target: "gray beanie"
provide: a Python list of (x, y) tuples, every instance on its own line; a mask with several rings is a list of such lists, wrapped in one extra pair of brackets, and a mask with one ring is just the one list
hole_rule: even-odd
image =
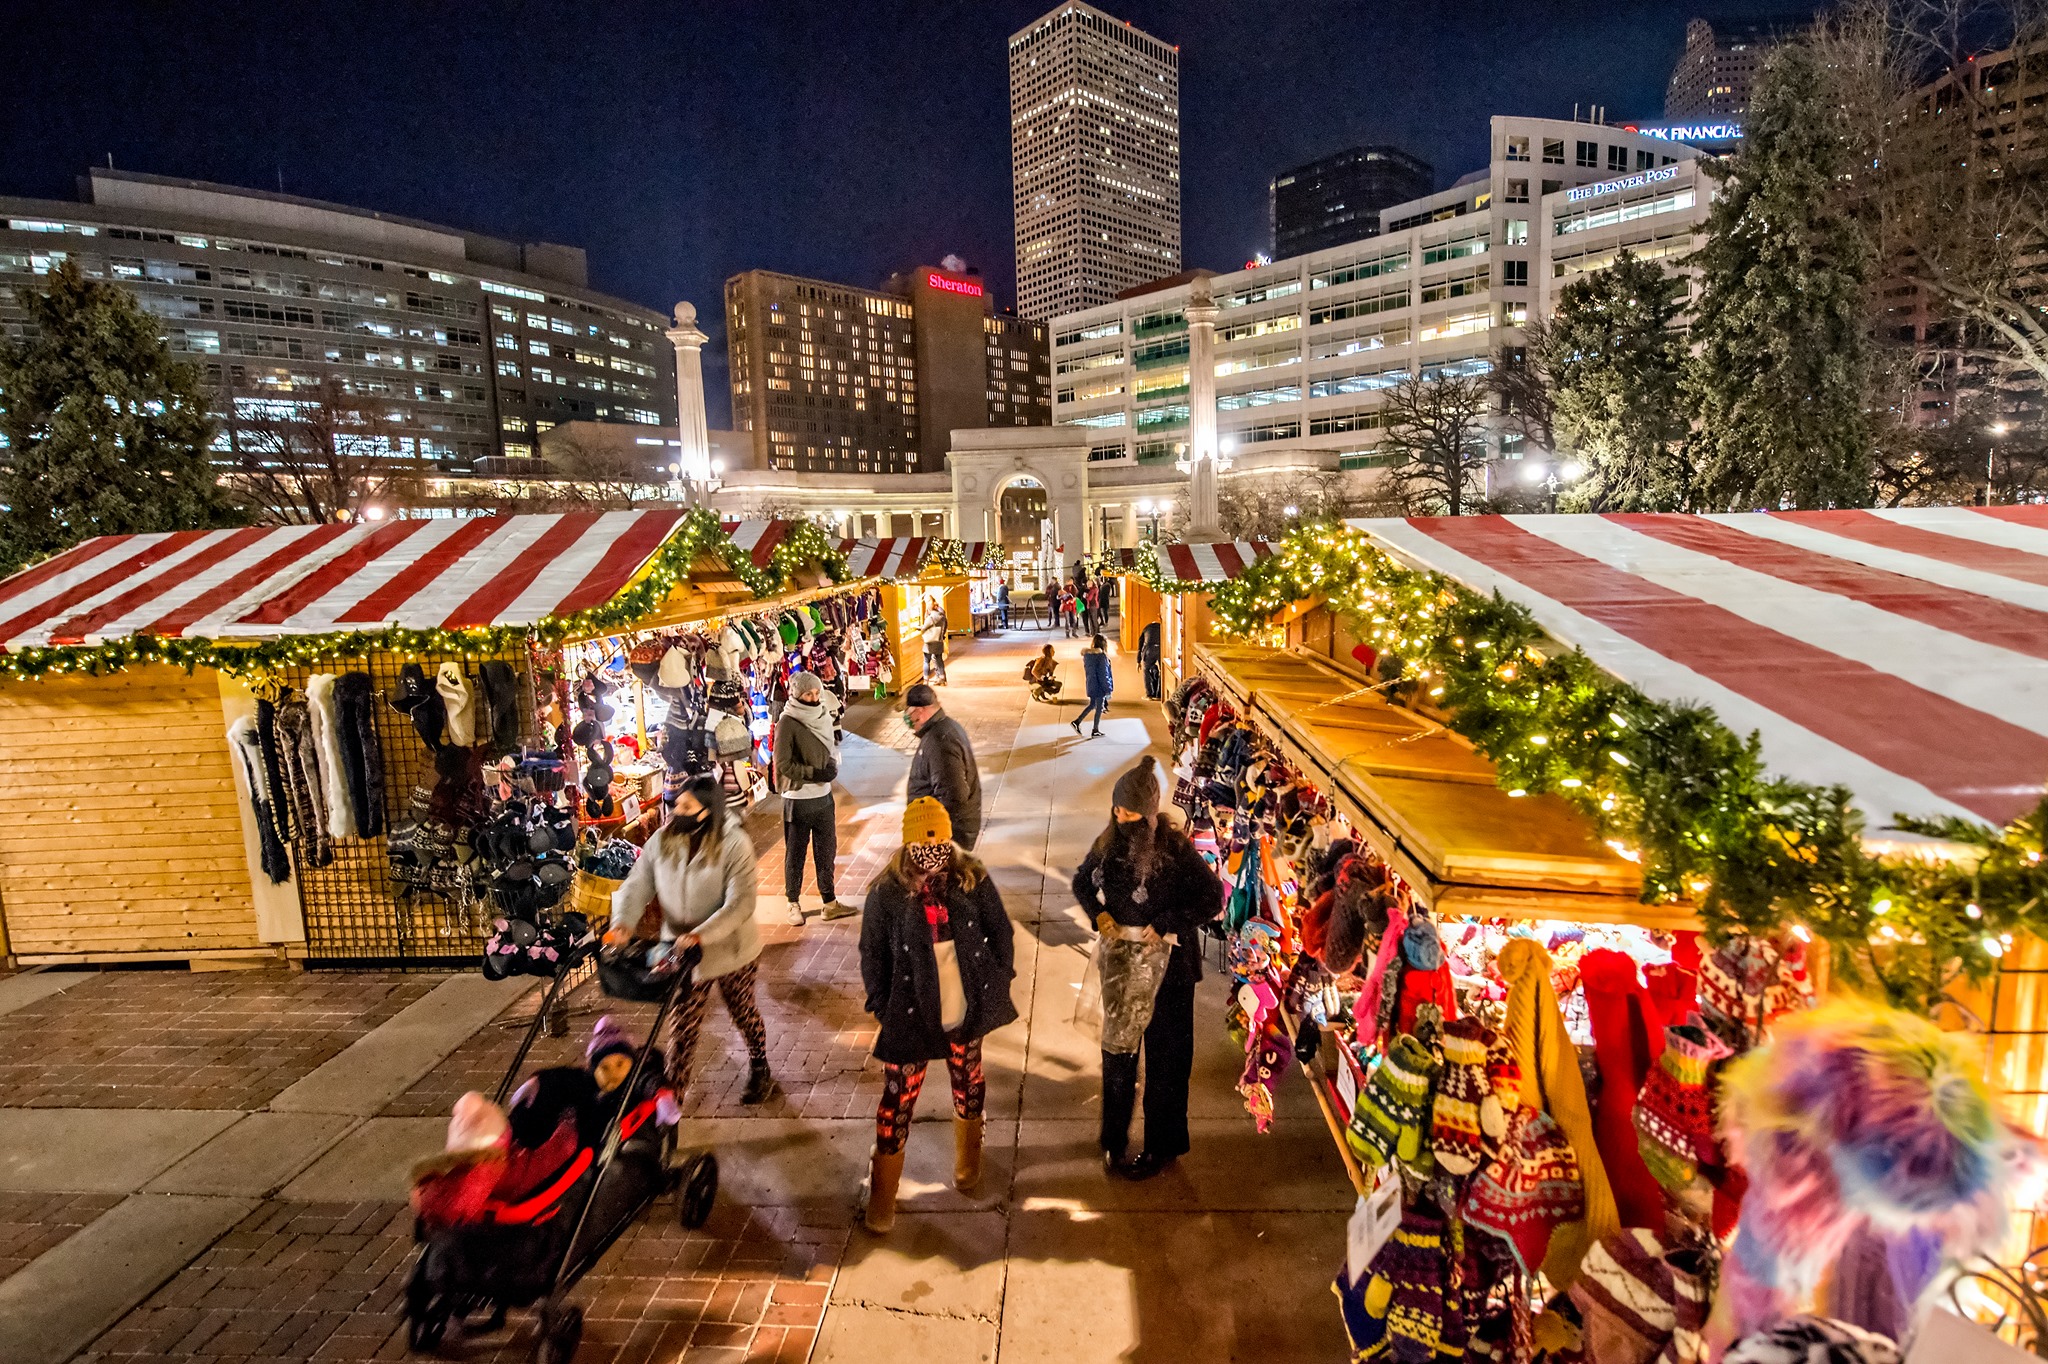
[(1134, 767), (1118, 778), (1113, 790), (1113, 806), (1150, 818), (1158, 816), (1161, 806), (1161, 788), (1156, 769), (1156, 760), (1148, 753)]
[(793, 697), (822, 693), (823, 686), (821, 679), (815, 673), (805, 670), (794, 673), (789, 682), (789, 694)]

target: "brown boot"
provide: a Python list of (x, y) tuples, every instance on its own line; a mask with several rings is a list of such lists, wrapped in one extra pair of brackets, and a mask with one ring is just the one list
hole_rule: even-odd
[(956, 1150), (955, 1185), (958, 1192), (971, 1193), (978, 1187), (982, 1176), (982, 1155), (985, 1120), (980, 1117), (965, 1119), (956, 1117), (954, 1128)]
[(878, 1235), (888, 1233), (893, 1227), (896, 1217), (896, 1201), (904, 1160), (903, 1152), (887, 1155), (877, 1152), (872, 1155), (863, 1222), (867, 1230)]

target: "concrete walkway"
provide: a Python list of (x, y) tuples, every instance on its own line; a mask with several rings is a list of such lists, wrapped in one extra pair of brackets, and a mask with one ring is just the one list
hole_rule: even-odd
[[(971, 732), (986, 782), (981, 848), (1017, 925), (1017, 1023), (988, 1039), (989, 1121), (986, 1182), (972, 1199), (951, 1189), (950, 1105), (942, 1072), (928, 1084), (910, 1146), (898, 1228), (879, 1240), (853, 1225), (880, 1083), (857, 971), (859, 919), (784, 925), (778, 817), (772, 805), (749, 820), (761, 861), (762, 999), (780, 1091), (759, 1109), (738, 1104), (746, 1063), (728, 1021), (715, 1008), (686, 1103), (685, 1140), (716, 1149), (726, 1178), (711, 1225), (689, 1233), (656, 1208), (575, 1289), (588, 1315), (582, 1359), (608, 1364), (797, 1361), (1336, 1361), (1345, 1348), (1330, 1285), (1352, 1197), (1320, 1117), (1299, 1076), (1281, 1090), (1274, 1131), (1258, 1136), (1233, 1091), (1242, 1056), (1222, 1031), (1224, 982), (1210, 974), (1199, 1002), (1192, 1155), (1145, 1186), (1106, 1181), (1095, 1148), (1100, 1054), (1071, 1024), (1088, 935), (1066, 885), (1072, 866), (1105, 822), (1111, 784), (1163, 731), (1127, 659), (1103, 739), (1077, 739), (1066, 722), (1079, 708), (1028, 703), (1018, 671), (1050, 636), (1077, 694), (1080, 642), (1029, 630), (958, 646), (944, 702)], [(0, 1361), (371, 1360), (404, 1355), (396, 1310), (411, 1252), (405, 1171), (440, 1145), (449, 1103), (466, 1088), (492, 1089), (510, 1056), (527, 983), (382, 974), (41, 973), (0, 982)], [(898, 844), (911, 737), (896, 710), (863, 703), (850, 715), (839, 802), (841, 896), (854, 900)], [(587, 1000), (571, 1037), (536, 1047), (535, 1066), (579, 1059), (590, 1016), (604, 1007), (643, 1027), (647, 1010)], [(445, 1348), (464, 1360), (525, 1359), (530, 1338), (514, 1329)]]

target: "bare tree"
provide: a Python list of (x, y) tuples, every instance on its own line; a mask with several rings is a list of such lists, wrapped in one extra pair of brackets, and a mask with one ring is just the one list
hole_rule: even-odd
[[(1845, 136), (1863, 173), (1848, 189), (1872, 238), (1885, 286), (1915, 285), (1934, 306), (1933, 340), (1963, 358), (2022, 368), (2048, 385), (2048, 308), (2043, 307), (2042, 255), (2048, 248), (2048, 142), (2032, 116), (2012, 109), (2009, 95), (2048, 66), (2048, 0), (1852, 0), (1811, 39), (1834, 83)], [(1986, 41), (2010, 44), (2009, 54), (1984, 59)]]
[(549, 444), (547, 455), (558, 497), (577, 506), (625, 509), (674, 501), (667, 477), (635, 447), (569, 437)]
[(1484, 426), (1492, 383), (1488, 377), (1443, 376), (1434, 378), (1409, 375), (1388, 390), (1384, 405), (1385, 433), (1376, 449), (1389, 459), (1386, 477), (1401, 494), (1407, 514), (1464, 514), (1475, 503), (1475, 482), (1482, 481), (1487, 455)]
[(351, 393), (340, 378), (329, 375), (312, 394), (233, 394), (233, 489), (264, 520), (288, 525), (357, 519), (366, 507), (408, 505), (423, 495), (427, 463), (371, 399)]
[(1218, 492), (1219, 519), (1225, 533), (1235, 539), (1276, 539), (1300, 525), (1343, 519), (1351, 510), (1350, 488), (1343, 474), (1333, 471), (1295, 471), (1277, 475), (1249, 474), (1222, 480)]
[(1534, 317), (1523, 326), (1524, 345), (1498, 348), (1491, 377), (1503, 429), (1545, 456), (1556, 453), (1554, 380), (1545, 358), (1549, 354), (1551, 330), (1548, 321)]

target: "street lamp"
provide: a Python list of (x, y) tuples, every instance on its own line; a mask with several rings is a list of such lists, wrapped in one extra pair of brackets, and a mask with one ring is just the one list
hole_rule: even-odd
[[(1994, 462), (1996, 454), (1995, 443), (1987, 452), (1987, 462), (1985, 496), (1984, 505), (1988, 507), (1993, 504), (1994, 486)], [(2008, 424), (2002, 421), (1993, 424), (1988, 428), (1994, 437), (2002, 437), (2009, 429)]]
[(1138, 510), (1141, 516), (1147, 518), (1150, 523), (1148, 538), (1156, 542), (1158, 527), (1158, 506), (1150, 499), (1141, 499), (1138, 504)]

